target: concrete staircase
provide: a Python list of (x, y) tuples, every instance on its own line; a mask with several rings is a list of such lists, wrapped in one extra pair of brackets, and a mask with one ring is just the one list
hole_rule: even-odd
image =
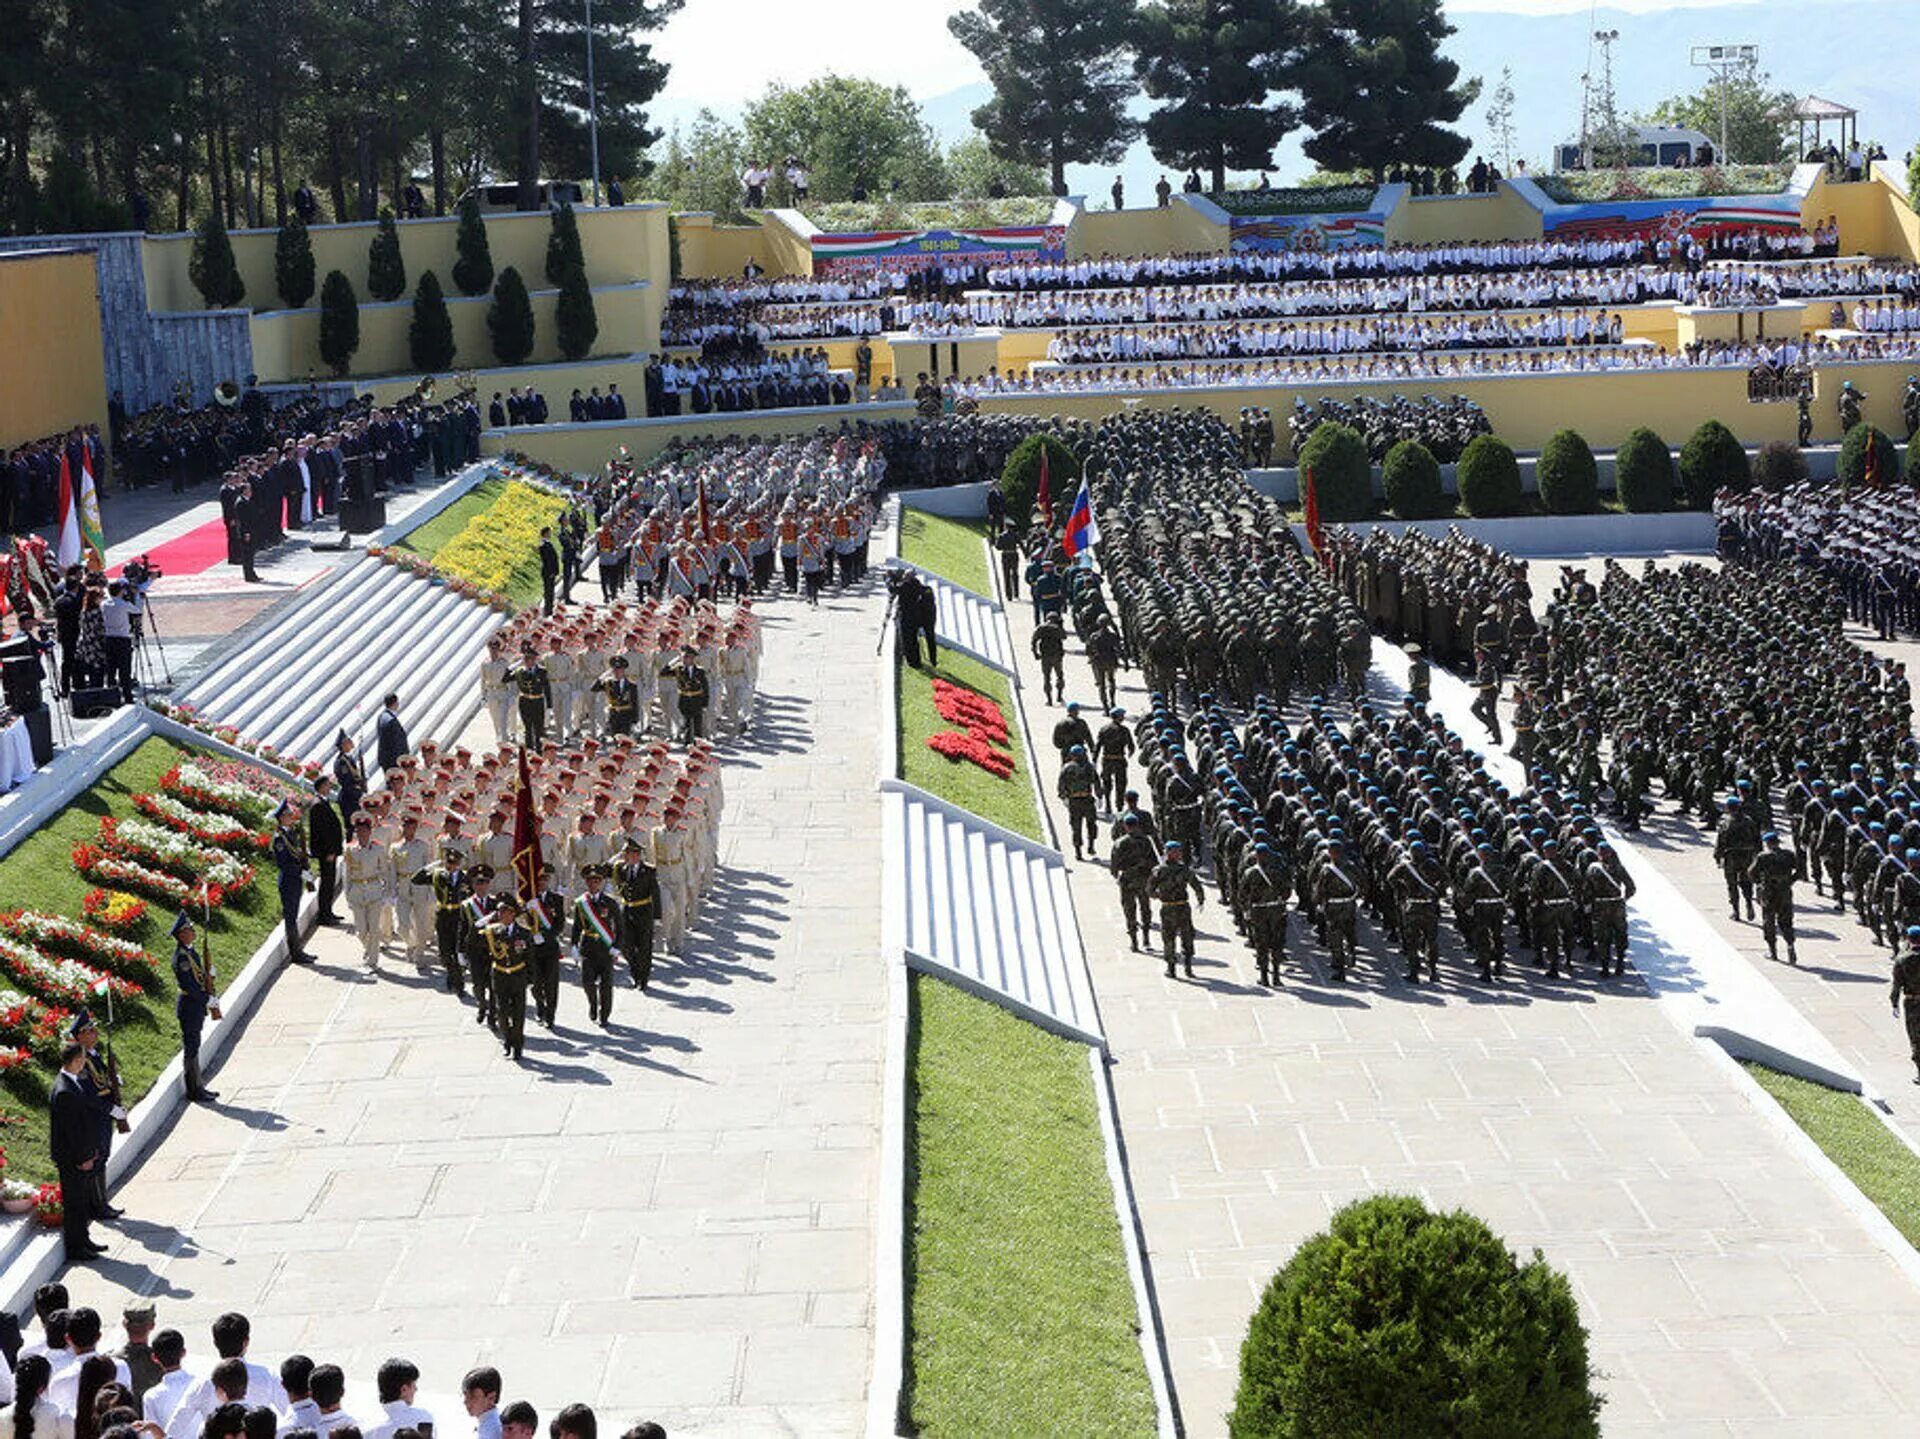
[(1009, 675), (1018, 683), (1010, 633), (1000, 607), (990, 598), (981, 596), (942, 577), (894, 556), (886, 562), (891, 567), (915, 572), (934, 592), (937, 605), (936, 632), (940, 646), (950, 647)]
[(216, 723), (234, 725), (243, 735), (307, 760), (326, 760), (336, 732), (343, 727), (363, 747), (371, 744), (382, 698), (391, 691), (400, 694), (400, 711), (413, 741), (451, 741), (479, 708), (478, 665), (487, 639), (503, 622), (503, 616), (437, 585), (370, 558), (361, 558), (299, 595), (174, 698)]
[(900, 780), (885, 780), (882, 785), (883, 851), (898, 860), (885, 866), (883, 933), (889, 949), (897, 945), (911, 967), (932, 973), (1001, 1005), (1062, 1036), (1106, 1047), (1061, 857), (1055, 850), (1003, 829)]

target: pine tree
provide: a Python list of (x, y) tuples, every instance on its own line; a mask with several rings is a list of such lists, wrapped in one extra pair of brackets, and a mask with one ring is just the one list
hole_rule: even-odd
[(369, 292), (375, 300), (387, 302), (399, 299), (407, 290), (404, 258), (392, 209), (382, 208), (375, 233), (369, 244), (368, 275)]
[(245, 286), (239, 272), (226, 227), (217, 213), (210, 213), (196, 235), (189, 260), (189, 277), (210, 308), (230, 308), (238, 306), (245, 299)]
[(471, 297), (486, 293), (493, 285), (494, 269), (484, 220), (477, 195), (470, 193), (460, 201), (456, 248), (456, 259), (451, 273), (454, 284), (461, 294)]
[(1149, 97), (1160, 103), (1144, 125), (1148, 145), (1158, 161), (1179, 169), (1197, 169), (1210, 175), (1213, 192), (1225, 191), (1227, 171), (1269, 168), (1277, 145), (1298, 124), (1298, 113), (1289, 103), (1267, 103), (1272, 92), (1286, 88), (1306, 26), (1296, 0), (1161, 0), (1141, 8), (1136, 63), (1139, 81)]
[(569, 360), (583, 359), (591, 352), (598, 333), (595, 306), (583, 267), (575, 265), (561, 278), (555, 317), (557, 342), (562, 355)]
[(494, 353), (503, 365), (523, 364), (532, 352), (535, 340), (535, 321), (528, 291), (516, 267), (510, 266), (502, 271), (495, 286), (487, 317), (487, 325)]
[(453, 365), (456, 347), (452, 322), (440, 283), (432, 269), (422, 274), (415, 293), (409, 333), (409, 350), (413, 368), (424, 373), (445, 371)]
[(341, 270), (331, 270), (322, 284), (319, 345), (322, 358), (336, 376), (345, 374), (360, 342), (357, 297), (350, 280)]
[(1456, 32), (1442, 13), (1440, 0), (1400, 0), (1388, 5), (1375, 0), (1327, 0), (1316, 15), (1311, 43), (1297, 74), (1305, 122), (1316, 133), (1302, 145), (1306, 155), (1328, 170), (1366, 170), (1378, 181), (1394, 166), (1440, 169), (1456, 165), (1471, 149), (1468, 139), (1443, 127), (1457, 120), (1479, 94), (1479, 81), (1459, 82), (1459, 66), (1440, 54), (1440, 44)]
[(280, 298), (287, 307), (297, 309), (305, 306), (314, 296), (316, 281), (316, 268), (309, 230), (297, 214), (290, 214), (288, 220), (277, 232), (275, 251), (276, 288)]
[(982, 0), (979, 9), (951, 16), (948, 28), (980, 62), (994, 88), (994, 98), (974, 111), (971, 118), (999, 158), (1049, 168), (1054, 194), (1066, 193), (1065, 167), (1068, 163), (1103, 164), (1119, 161), (1142, 126), (1127, 115), (1126, 106), (1135, 89), (1127, 48), (1138, 17), (1132, 0)]
[(552, 212), (545, 262), (545, 274), (549, 283), (558, 286), (563, 284), (570, 270), (577, 269), (584, 271), (584, 254), (575, 213), (571, 204), (563, 204)]

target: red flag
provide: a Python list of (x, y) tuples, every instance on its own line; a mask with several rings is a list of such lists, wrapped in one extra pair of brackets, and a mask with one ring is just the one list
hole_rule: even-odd
[(1036, 504), (1042, 515), (1045, 527), (1050, 533), (1054, 524), (1053, 506), (1047, 445), (1042, 444), (1040, 448), (1040, 464)]
[(524, 905), (531, 903), (540, 892), (539, 877), (542, 861), (539, 820), (535, 812), (526, 753), (523, 745), (518, 751), (518, 774), (514, 798), (512, 870), (516, 897)]
[(1303, 517), (1308, 540), (1315, 559), (1324, 566), (1326, 562), (1323, 545), (1324, 539), (1318, 504), (1316, 486), (1311, 470), (1303, 467), (1301, 473), (1303, 488)]

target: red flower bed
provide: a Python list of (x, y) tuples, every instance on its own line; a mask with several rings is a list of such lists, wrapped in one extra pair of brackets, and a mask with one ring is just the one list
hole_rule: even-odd
[(272, 836), (267, 832), (253, 830), (224, 814), (192, 809), (182, 796), (144, 793), (133, 796), (134, 807), (148, 817), (201, 843), (226, 850), (265, 853), (270, 849)]
[(107, 932), (123, 935), (135, 932), (142, 926), (148, 911), (147, 902), (139, 897), (108, 889), (96, 887), (87, 891), (82, 900), (83, 913), (89, 922)]
[[(164, 872), (114, 856), (97, 846), (83, 843), (75, 846), (71, 853), (71, 862), (82, 876), (99, 884), (138, 892), (163, 901), (176, 908), (199, 899), (201, 889)], [(217, 887), (210, 887), (209, 899), (216, 907), (224, 898), (224, 892)]]
[(0, 931), (44, 952), (73, 958), (146, 988), (154, 988), (160, 973), (159, 960), (143, 947), (63, 916), (23, 910), (0, 914)]
[(941, 717), (962, 728), (937, 732), (926, 740), (927, 747), (956, 762), (967, 761), (1004, 780), (1011, 776), (1015, 762), (1010, 751), (1008, 725), (1004, 712), (994, 700), (979, 692), (935, 678), (933, 688), (936, 708)]

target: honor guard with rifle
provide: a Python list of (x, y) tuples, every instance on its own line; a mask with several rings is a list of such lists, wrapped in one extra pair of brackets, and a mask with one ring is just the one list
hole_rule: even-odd
[(175, 943), (172, 968), (177, 989), (176, 1012), (182, 1034), (184, 1079), (190, 1102), (210, 1104), (219, 1096), (205, 1085), (200, 1064), (201, 1035), (207, 1018), (222, 1019), (222, 1012), (216, 996), (216, 982), (210, 953), (195, 947), (199, 932), (189, 914), (184, 911), (177, 916), (170, 930)]

